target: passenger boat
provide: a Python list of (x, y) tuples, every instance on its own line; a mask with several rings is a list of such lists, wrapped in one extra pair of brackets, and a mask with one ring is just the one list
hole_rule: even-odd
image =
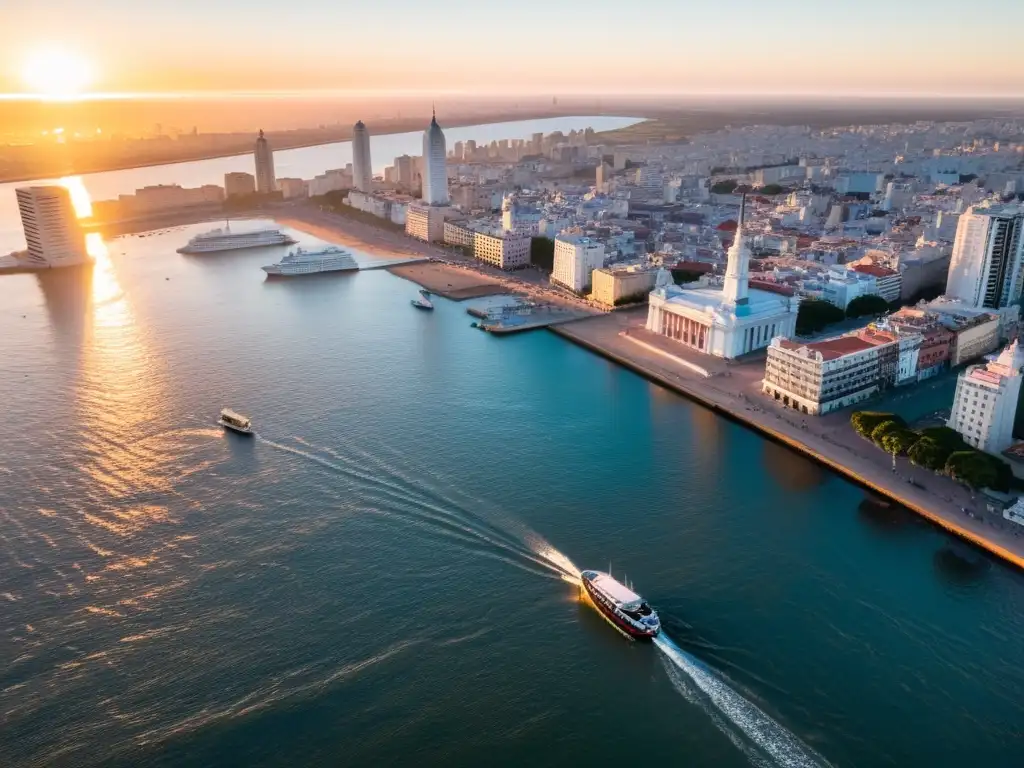
[(585, 592), (593, 604), (602, 615), (622, 632), (635, 639), (652, 639), (659, 634), (661, 627), (658, 615), (645, 600), (630, 588), (616, 580), (608, 573), (589, 570), (581, 572), (581, 590)]
[(278, 229), (270, 228), (239, 232), (232, 232), (228, 223), (224, 229), (215, 229), (195, 236), (184, 246), (176, 250), (182, 254), (201, 254), (251, 248), (294, 244), (296, 241)]
[(359, 269), (359, 265), (348, 251), (334, 246), (329, 246), (308, 252), (300, 247), (287, 254), (279, 263), (262, 267), (268, 276), (299, 276), (340, 271), (350, 271)]
[(429, 299), (429, 293), (425, 290), (421, 290), (419, 299), (410, 301), (413, 306), (423, 310), (433, 310), (434, 306)]
[(224, 427), (239, 433), (248, 435), (253, 434), (251, 419), (226, 408), (221, 411), (218, 423)]

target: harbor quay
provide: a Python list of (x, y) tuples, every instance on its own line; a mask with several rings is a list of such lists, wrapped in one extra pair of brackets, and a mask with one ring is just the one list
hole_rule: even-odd
[(1020, 568), (1024, 568), (1024, 538), (1013, 529), (1019, 528), (986, 509), (984, 500), (956, 482), (910, 463), (906, 458), (897, 458), (894, 472), (892, 457), (858, 435), (849, 424), (849, 409), (821, 417), (809, 417), (780, 406), (759, 391), (764, 372), (764, 353), (730, 362), (686, 351), (643, 328), (646, 309), (617, 312), (549, 327), (550, 331), (677, 393), (797, 451), (880, 496), (890, 499), (959, 537)]

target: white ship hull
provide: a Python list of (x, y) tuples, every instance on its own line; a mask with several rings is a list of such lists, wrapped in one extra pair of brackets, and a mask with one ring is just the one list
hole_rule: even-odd
[(268, 276), (279, 277), (293, 277), (343, 271), (354, 271), (359, 269), (359, 265), (348, 251), (332, 246), (320, 250), (309, 252), (299, 248), (285, 256), (279, 263), (262, 267)]
[(177, 250), (178, 253), (195, 255), (253, 248), (287, 245), (296, 243), (291, 237), (277, 230), (268, 230), (252, 233), (229, 233), (215, 236), (201, 235), (193, 239), (187, 244)]

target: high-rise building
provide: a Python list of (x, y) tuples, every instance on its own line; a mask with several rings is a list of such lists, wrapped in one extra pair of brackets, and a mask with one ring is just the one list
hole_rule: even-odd
[(16, 196), (28, 249), (28, 261), (35, 266), (63, 267), (89, 262), (85, 241), (69, 191), (61, 186), (36, 186), (16, 189)]
[(256, 190), (256, 181), (252, 174), (241, 172), (230, 172), (225, 174), (224, 179), (225, 196), (229, 198), (254, 194)]
[(604, 245), (592, 239), (576, 235), (561, 235), (555, 238), (553, 268), (551, 280), (564, 286), (577, 293), (582, 293), (592, 285), (592, 271), (604, 266), (605, 252)]
[(256, 191), (262, 194), (267, 194), (273, 192), (276, 186), (273, 153), (261, 129), (255, 147)]
[(463, 156), (464, 160), (470, 160), (474, 159), (477, 151), (477, 144), (475, 140), (467, 140), (465, 144)]
[(981, 450), (997, 454), (1010, 447), (1013, 441), (1012, 432), (1021, 386), (1021, 370), (1024, 365), (1024, 351), (1015, 340), (999, 356), (994, 362), (967, 367), (959, 376), (952, 409), (947, 425), (958, 432), (967, 443)]
[(449, 203), (448, 183), (446, 163), (447, 154), (445, 137), (436, 120), (436, 114), (434, 114), (431, 122), (423, 137), (423, 154), (425, 166), (423, 177), (422, 194), (422, 201), (428, 205), (444, 206)]
[(407, 189), (412, 189), (415, 185), (415, 179), (416, 171), (414, 158), (406, 154), (395, 158), (394, 164), (396, 169), (397, 183), (401, 186)]
[(947, 280), (946, 295), (975, 307), (997, 309), (1016, 303), (1021, 296), (1024, 276), (1024, 207), (1018, 204), (1006, 205), (983, 204), (973, 207), (960, 216), (957, 228)]
[(463, 141), (459, 141), (454, 144), (453, 149), (453, 156), (455, 159), (460, 161), (464, 159), (464, 151), (465, 149)]
[(370, 139), (367, 129), (361, 120), (355, 124), (353, 131), (353, 182), (356, 190), (366, 193), (372, 192), (372, 168), (370, 150)]

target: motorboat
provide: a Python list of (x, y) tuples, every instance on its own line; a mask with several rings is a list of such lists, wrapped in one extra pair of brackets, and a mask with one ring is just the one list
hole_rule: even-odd
[(611, 623), (622, 632), (634, 639), (652, 639), (659, 634), (661, 628), (659, 616), (642, 597), (633, 591), (631, 587), (619, 582), (608, 573), (590, 570), (581, 572), (581, 588), (595, 608)]
[(250, 419), (230, 409), (225, 408), (221, 412), (218, 423), (228, 429), (241, 434), (249, 435), (253, 434), (252, 424)]
[(434, 305), (429, 299), (430, 294), (425, 290), (420, 290), (420, 298), (412, 300), (411, 303), (416, 308), (429, 311), (434, 309)]

